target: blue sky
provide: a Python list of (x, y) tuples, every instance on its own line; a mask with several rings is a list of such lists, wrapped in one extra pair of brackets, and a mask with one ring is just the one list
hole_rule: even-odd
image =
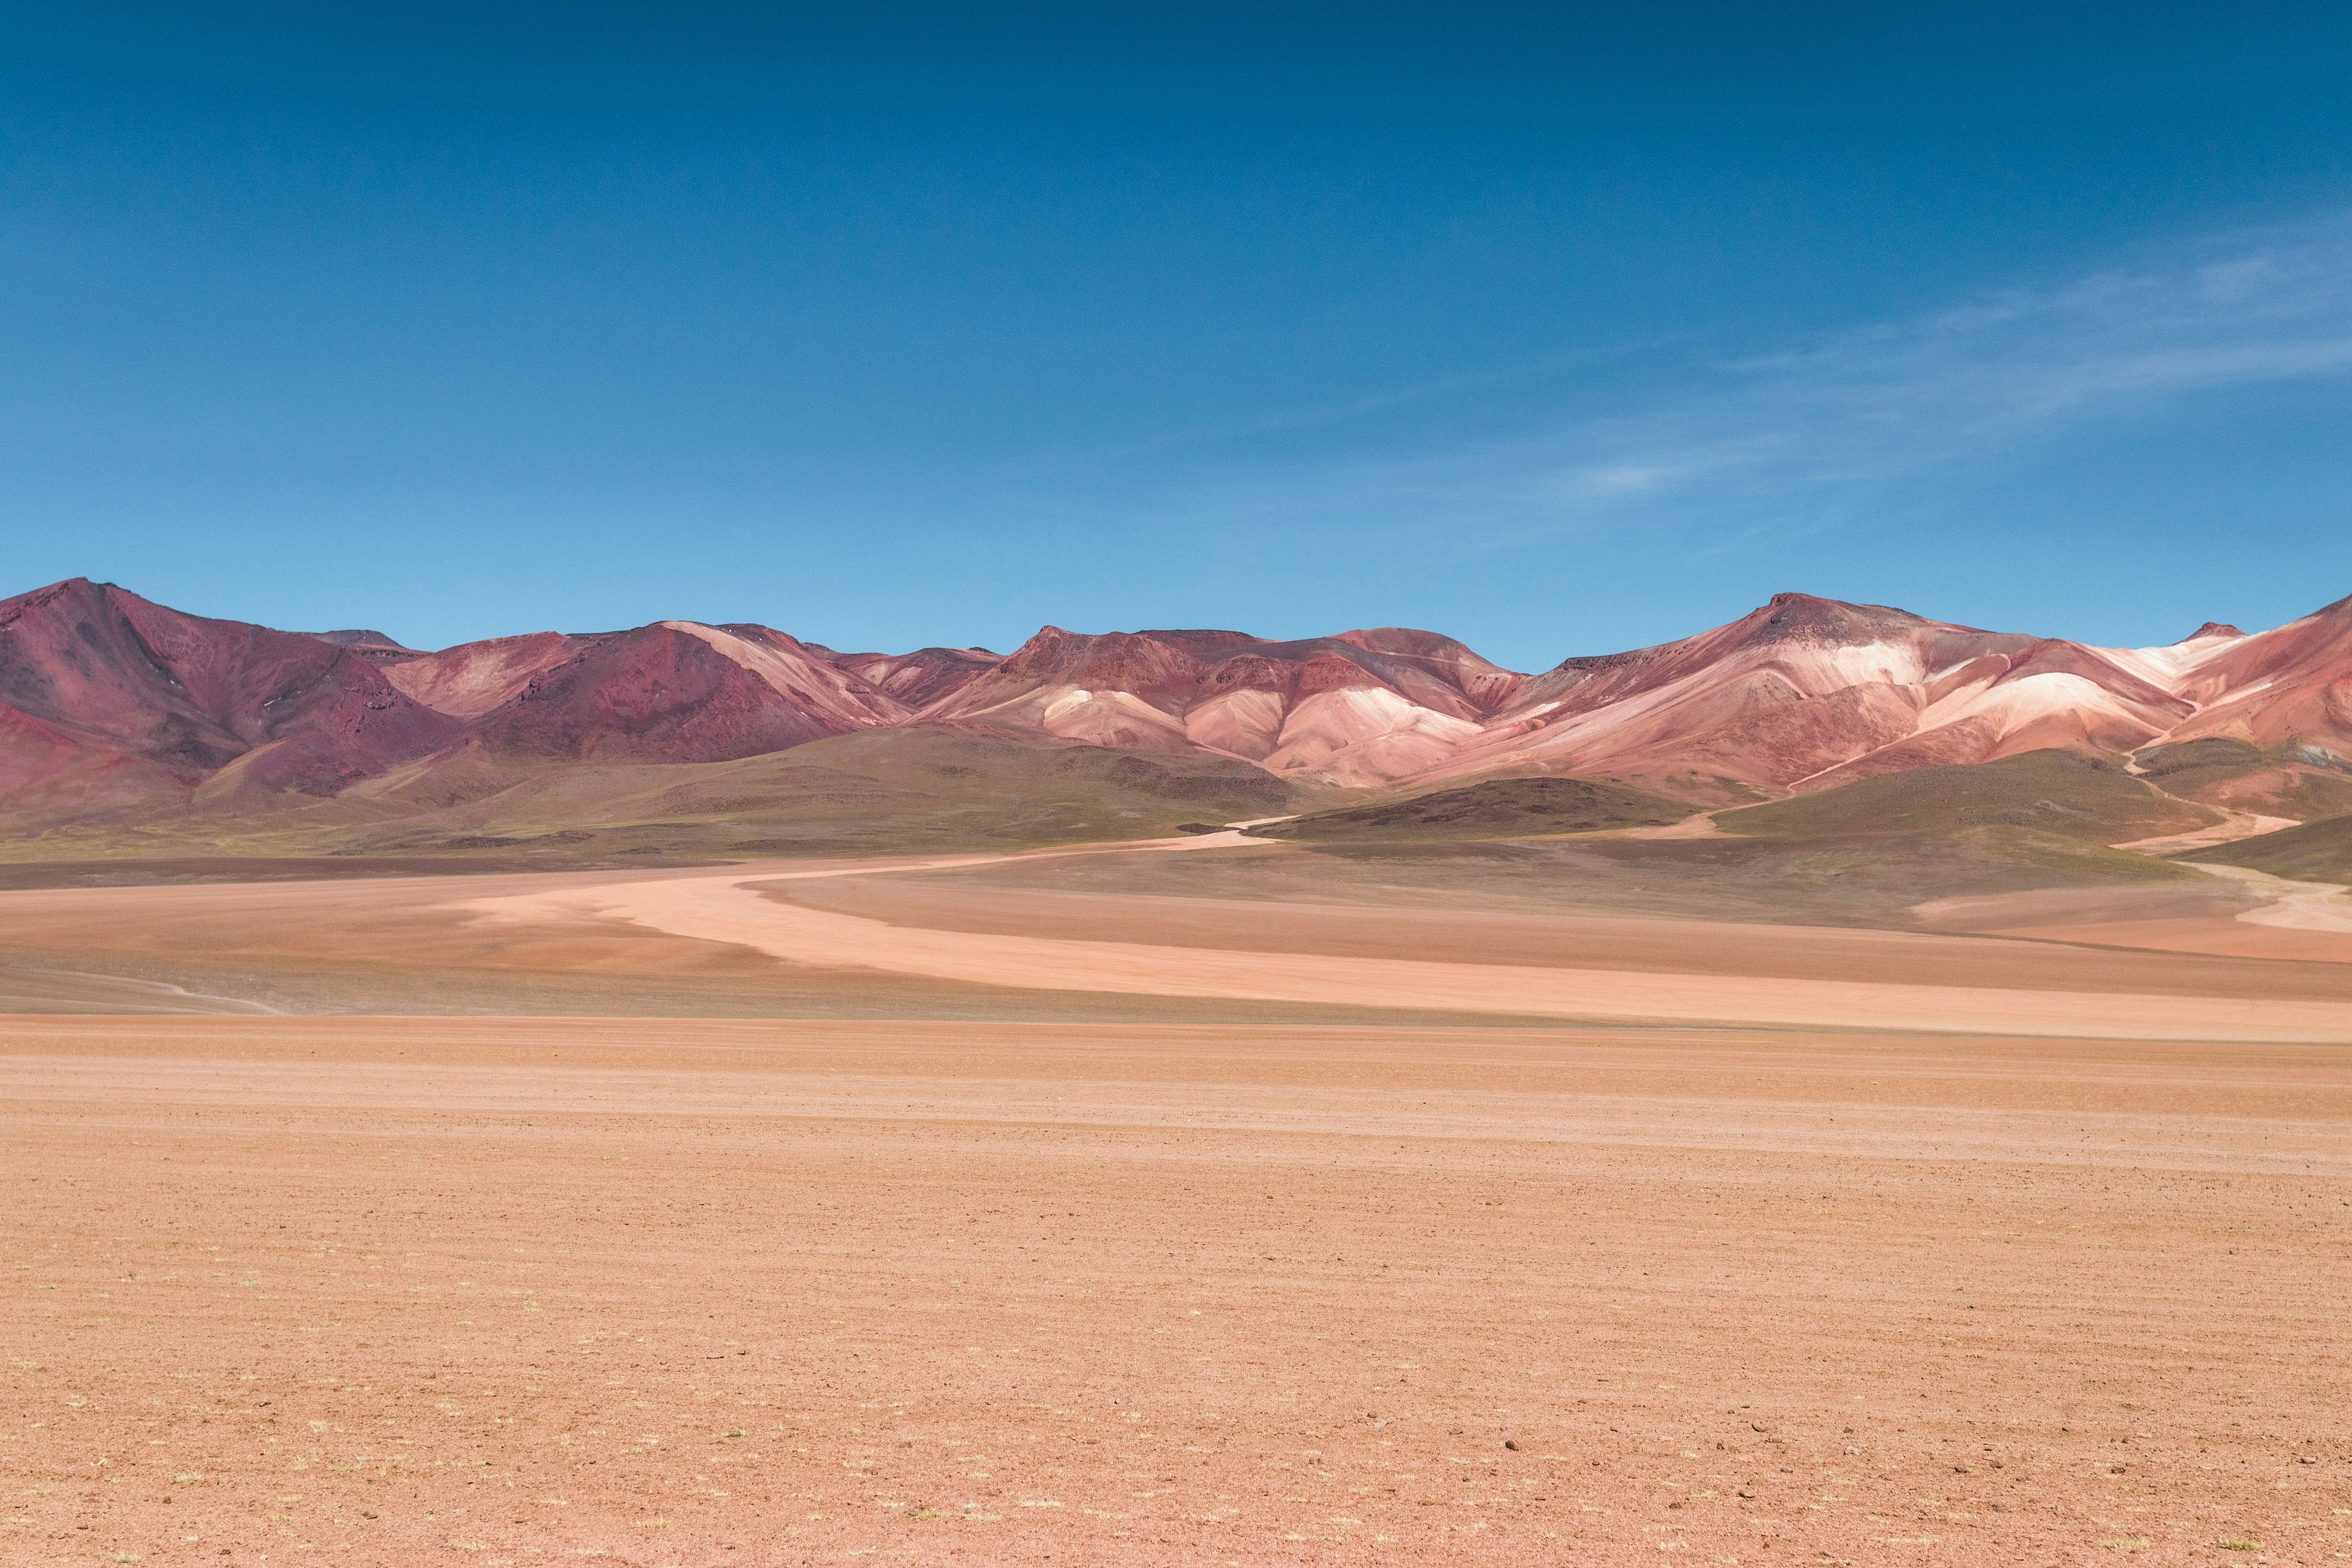
[(75, 7), (12, 21), (0, 92), (0, 592), (88, 574), (198, 612), (298, 626), (373, 625), (425, 647), (543, 627), (592, 630), (667, 617), (761, 621), (843, 647), (1016, 643), (1037, 626), (1225, 626), (1285, 637), (1393, 623), (1441, 628), (1518, 668), (1686, 635), (1792, 587), (1995, 626), (2126, 644), (2169, 640), (2208, 617), (2272, 625), (2352, 591), (2352, 7), (2043, 4), (1947, 5), (932, 7)]

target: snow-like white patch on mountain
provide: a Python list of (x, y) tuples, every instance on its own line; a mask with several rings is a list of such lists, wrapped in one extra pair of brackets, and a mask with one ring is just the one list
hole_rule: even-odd
[(1277, 748), (1261, 763), (1275, 773), (1304, 773), (1328, 783), (1365, 788), (1426, 772), (1481, 731), (1478, 724), (1425, 709), (1384, 688), (1359, 687), (1318, 694), (1296, 704), (1284, 723)]

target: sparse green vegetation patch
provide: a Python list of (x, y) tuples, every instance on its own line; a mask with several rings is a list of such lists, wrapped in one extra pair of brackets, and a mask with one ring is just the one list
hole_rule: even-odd
[(2206, 737), (2172, 745), (2153, 747), (2136, 753), (2133, 760), (2142, 775), (2168, 794), (2218, 806), (2308, 822), (2352, 814), (2352, 763), (2323, 746), (2294, 740), (2263, 747), (2228, 737)]
[(1723, 831), (1751, 837), (1782, 838), (1876, 834), (1951, 834), (1971, 829), (2010, 827), (2105, 845), (2187, 832), (2223, 820), (2219, 811), (2170, 797), (2127, 772), (2121, 758), (2053, 749), (2029, 752), (1987, 763), (1942, 766), (1882, 775), (1813, 795), (1718, 814), (1715, 821)]
[(1244, 762), (1206, 754), (1164, 755), (1069, 744), (1011, 742), (944, 728), (911, 727), (861, 731), (754, 757), (714, 763), (501, 766), (466, 749), (425, 767), (332, 799), (272, 802), (268, 810), (184, 811), (76, 821), (18, 836), (0, 860), (68, 861), (425, 857), (548, 867), (638, 865), (652, 856), (684, 865), (753, 856), (859, 854), (1012, 848), (1169, 836), (1180, 822), (1238, 820), (1298, 811), (1339, 794), (1292, 785)]
[(1318, 843), (1513, 838), (1671, 824), (1690, 816), (1690, 807), (1606, 779), (1567, 778), (1504, 779), (1386, 803), (1324, 811), (1249, 830), (1253, 836)]
[(1672, 914), (1713, 912), (1716, 918), (1810, 923), (1904, 923), (1908, 907), (1926, 900), (2059, 888), (2203, 881), (2205, 877), (2168, 860), (2026, 828), (2000, 826), (1946, 834), (1826, 835), (1817, 838), (1609, 838), (1472, 842), (1371, 842), (1314, 846), (1318, 853), (1416, 876), (1438, 875), (1449, 865), (1469, 879), (1499, 887), (1524, 884), (1572, 889), (1597, 904), (1624, 904)]
[(2183, 855), (2182, 859), (2248, 868), (2294, 880), (2352, 883), (2352, 815), (2315, 822)]

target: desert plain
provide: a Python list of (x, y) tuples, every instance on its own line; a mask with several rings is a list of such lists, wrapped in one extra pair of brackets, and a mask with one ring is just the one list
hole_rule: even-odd
[(1947, 899), (1877, 923), (1626, 900), (1445, 861), (1362, 862), (1210, 834), (1096, 850), (519, 873), (398, 874), (398, 868), (15, 868), (0, 902), (7, 1384), (0, 1559), (12, 1563), (1996, 1563), (2352, 1562), (2352, 927), (2336, 893), (2246, 872), (2137, 887)]

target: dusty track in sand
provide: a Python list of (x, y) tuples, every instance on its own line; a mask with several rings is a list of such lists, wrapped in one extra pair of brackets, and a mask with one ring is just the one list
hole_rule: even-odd
[[(1269, 952), (929, 929), (802, 906), (788, 900), (793, 875), (699, 876), (500, 896), (466, 905), (487, 921), (528, 926), (585, 918), (625, 921), (674, 935), (738, 945), (797, 963), (892, 972), (983, 984), (1013, 976), (1034, 988), (1342, 1005), (1358, 1005), (1582, 1019), (2067, 1035), (2091, 1037), (2352, 1041), (2352, 1004), (2249, 997), (2215, 998), (1720, 975), (1690, 971), (1665, 974), (1553, 964), (1545, 967)], [(813, 880), (842, 872), (801, 873)]]
[(2241, 922), (2299, 931), (2320, 931), (2352, 936), (2352, 900), (2344, 885), (2290, 880), (2249, 868), (2219, 865), (2201, 865), (2199, 869), (2252, 887), (2269, 899), (2263, 906), (2240, 913), (2236, 918)]
[[(1023, 854), (760, 863), (704, 868), (43, 889), (0, 892), (0, 1011), (492, 1012), (781, 1016), (1210, 1017), (1301, 1022), (1386, 1010), (1400, 1023), (1508, 1018), (2352, 1040), (2352, 931), (2336, 930), (2336, 910), (2230, 891), (2223, 883), (2000, 895), (1917, 905), (1916, 931), (1732, 922), (1532, 900), (1465, 903), (1462, 890), (1383, 886), (1345, 864), (1227, 832), (1166, 841)], [(2254, 895), (2323, 891), (2246, 876)]]
[(2352, 964), (2352, 902), (2336, 885), (2292, 881), (2242, 868), (2199, 864), (2195, 868), (2255, 900), (2252, 906), (2221, 913), (2151, 914), (2147, 901), (2105, 890), (2031, 893), (1940, 900), (1919, 906), (1916, 912), (1933, 929), (2030, 940), (2224, 957), (2295, 961), (2305, 963)]

